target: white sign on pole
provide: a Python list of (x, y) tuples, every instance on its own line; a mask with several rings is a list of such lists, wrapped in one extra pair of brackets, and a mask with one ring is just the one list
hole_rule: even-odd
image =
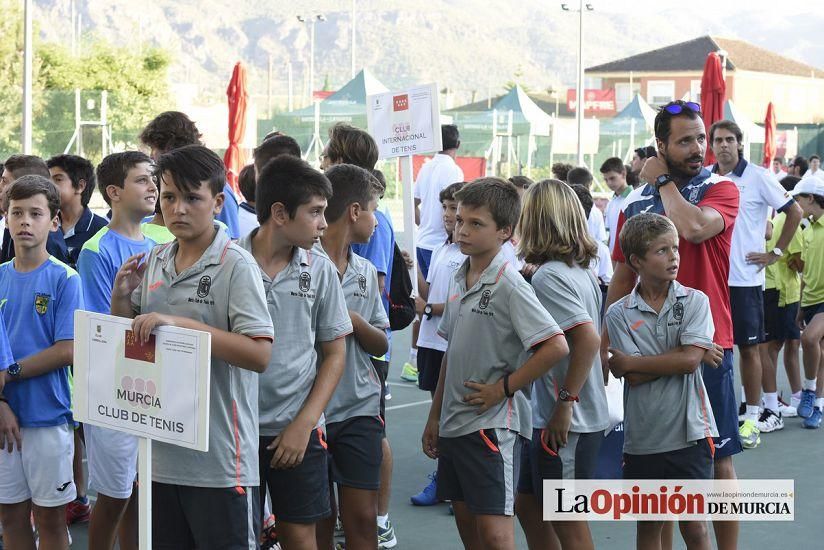
[(389, 92), (368, 96), (367, 118), (369, 131), (377, 143), (381, 159), (435, 152), (442, 150), (442, 142), (440, 129), (439, 98), (437, 84), (431, 84), (413, 87), (403, 91)]
[(78, 310), (75, 314), (74, 391), (74, 416), (78, 421), (129, 433), (134, 435), (202, 451), (208, 450), (210, 352), (210, 334), (176, 327), (159, 327), (146, 344), (138, 343), (131, 329), (132, 319)]

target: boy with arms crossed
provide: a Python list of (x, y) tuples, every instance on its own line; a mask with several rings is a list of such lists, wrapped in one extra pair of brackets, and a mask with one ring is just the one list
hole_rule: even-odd
[[(332, 188), (326, 177), (299, 158), (283, 155), (269, 162), (258, 175), (255, 201), (261, 226), (239, 241), (238, 245), (250, 252), (258, 262), (272, 320), (278, 324), (278, 338), (285, 344), (274, 349), (266, 372), (260, 376), (259, 386), (261, 498), (269, 487), (280, 543), (286, 549), (316, 548), (316, 522), (331, 515), (326, 442), (318, 422), (344, 370), (345, 337), (353, 332), (335, 267), (327, 256), (311, 249), (326, 229), (324, 213)], [(321, 354), (314, 349), (317, 341)]]
[[(713, 348), (714, 327), (707, 296), (700, 291), (683, 286), (676, 281), (679, 266), (678, 233), (673, 223), (666, 217), (652, 213), (641, 213), (627, 220), (619, 236), (619, 244), (628, 264), (638, 275), (639, 281), (631, 293), (615, 302), (608, 310), (605, 320), (611, 344), (609, 366), (615, 377), (625, 377), (624, 394), (625, 413), (624, 479), (685, 479), (708, 480), (713, 478), (714, 437), (718, 435), (711, 407), (699, 368), (705, 353)], [(706, 522), (701, 521), (680, 521), (679, 527), (688, 549), (709, 550), (711, 546)], [(663, 521), (645, 521), (637, 523), (637, 547), (642, 550), (661, 550)]]
[(46, 177), (30, 175), (18, 179), (6, 190), (5, 209), (8, 214), (7, 229), (14, 240), (15, 258), (0, 267), (0, 309), (7, 328), (13, 356), (17, 361), (1, 372), (3, 390), (3, 425), (20, 424), (20, 434), (16, 441), (6, 440), (9, 452), (0, 452), (0, 517), (4, 530), (4, 542), (8, 548), (36, 548), (30, 517), (39, 531), (40, 547), (51, 549), (68, 548), (65, 505), (76, 498), (72, 469), (74, 444), (68, 367), (73, 361), (74, 311), (83, 306), (80, 278), (74, 270), (49, 255), (46, 245), (50, 231), (57, 230), (60, 199), (56, 187)]
[[(561, 330), (537, 299), (533, 289), (504, 257), (501, 247), (511, 236), (519, 215), (520, 201), (513, 184), (497, 178), (481, 178), (470, 183), (455, 194), (458, 204), (454, 238), (468, 258), (455, 274), (450, 284), (448, 299), (438, 331), (448, 345), (422, 441), (423, 450), (430, 458), (438, 458), (438, 498), (452, 500), (457, 525), (464, 547), (472, 548), (514, 549), (514, 496), (523, 437), (531, 438), (528, 398), (519, 390), (527, 387), (568, 352)], [(520, 360), (524, 350), (533, 350), (531, 357), (521, 365)]]
[(266, 369), (271, 353), (273, 330), (258, 266), (250, 254), (232, 242), (214, 218), (222, 205), (225, 167), (215, 152), (194, 144), (160, 155), (155, 172), (160, 180), (160, 199), (164, 220), (177, 239), (166, 245), (154, 248), (143, 264), (144, 253), (133, 256), (119, 269), (112, 292), (112, 314), (134, 318), (133, 329), (139, 342), (146, 342), (156, 326), (170, 325), (209, 332), (212, 336), (210, 424), (209, 450), (205, 453), (155, 442), (153, 456), (153, 549), (247, 549), (254, 546), (259, 529), (258, 491), (259, 479), (257, 447), (258, 443), (258, 374)]

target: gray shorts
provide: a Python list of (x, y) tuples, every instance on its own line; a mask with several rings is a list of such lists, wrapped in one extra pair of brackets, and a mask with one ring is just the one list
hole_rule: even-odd
[(473, 514), (513, 516), (515, 491), (520, 469), (520, 455), (523, 444), (522, 439), (517, 432), (504, 429), (486, 429), (458, 437), (440, 437), (438, 443), (439, 455), (437, 477), (437, 496), (442, 500), (463, 501)]

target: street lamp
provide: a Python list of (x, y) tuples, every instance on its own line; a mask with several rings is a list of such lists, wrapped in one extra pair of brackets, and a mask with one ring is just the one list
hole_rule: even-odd
[(317, 21), (324, 22), (328, 19), (322, 14), (308, 15), (310, 16), (298, 15), (296, 16), (298, 21), (302, 23), (309, 23), (310, 27), (310, 63), (309, 88), (310, 103), (313, 98), (314, 84), (314, 65), (315, 33), (315, 25)]
[(584, 99), (584, 76), (583, 53), (583, 17), (584, 11), (594, 11), (594, 6), (590, 3), (586, 3), (582, 0), (578, 0), (578, 10), (571, 9), (567, 3), (562, 3), (561, 8), (565, 11), (577, 11), (579, 14), (579, 32), (578, 43), (577, 74), (576, 95), (577, 101), (576, 112), (577, 134), (577, 164), (580, 166), (584, 165), (584, 161), (582, 145), (582, 132), (585, 100)]

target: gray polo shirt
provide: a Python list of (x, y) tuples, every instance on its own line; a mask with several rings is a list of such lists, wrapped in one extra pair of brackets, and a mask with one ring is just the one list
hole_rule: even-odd
[[(692, 374), (663, 376), (653, 381), (636, 386), (624, 385), (625, 431), (624, 452), (628, 454), (656, 454), (685, 448), (707, 437), (717, 437), (718, 433), (699, 367)], [(707, 296), (701, 292), (673, 281), (661, 312), (657, 313), (642, 300), (636, 288), (627, 296), (613, 304), (605, 316), (611, 346), (629, 355), (661, 355), (680, 345), (691, 345), (706, 349), (711, 349), (714, 329)]]
[[(261, 436), (276, 436), (296, 418), (309, 395), (317, 375), (317, 357), (316, 343), (332, 341), (352, 333), (352, 328), (335, 266), (326, 255), (315, 250), (309, 251), (296, 247), (289, 263), (273, 280), (260, 270), (270, 316), (276, 327), (277, 338), (267, 370), (259, 378), (259, 412)], [(256, 227), (251, 233), (238, 241), (238, 245), (251, 253), (253, 236), (259, 231)]]
[[(353, 334), (346, 337), (346, 366), (342, 377), (325, 411), (326, 424), (333, 423), (360, 416), (379, 416), (380, 406), (381, 384), (369, 354), (362, 348)], [(341, 280), (341, 284), (347, 309), (361, 315), (369, 324), (382, 330), (389, 328), (389, 321), (381, 301), (376, 269), (369, 261), (349, 251), (349, 264)]]
[[(131, 297), (132, 307), (137, 314), (155, 312), (189, 318), (222, 330), (259, 338), (273, 339), (273, 327), (268, 312), (259, 268), (251, 255), (229, 239), (228, 235), (216, 225), (215, 238), (198, 261), (180, 274), (176, 273), (174, 258), (178, 248), (177, 241), (154, 248), (146, 261), (147, 265), (143, 280)], [(162, 483), (213, 488), (258, 485), (258, 374), (232, 365), (213, 354), (211, 360), (211, 387), (209, 452), (201, 452), (159, 442), (153, 444), (153, 480)]]
[[(551, 261), (542, 265), (533, 276), (532, 281), (536, 296), (564, 332), (583, 324), (592, 324), (595, 331), (601, 333), (600, 310), (602, 297), (599, 285), (591, 270), (575, 266), (571, 267), (561, 261)], [(588, 433), (606, 430), (609, 425), (609, 416), (600, 354), (596, 353), (587, 379), (579, 393), (580, 401), (573, 404), (573, 414), (570, 430), (579, 433)], [(535, 428), (545, 428), (555, 408), (559, 391), (563, 388), (569, 368), (569, 354), (562, 359), (546, 374), (535, 381), (532, 394), (532, 421)], [(567, 341), (571, 350), (573, 346), (568, 336)]]
[(550, 314), (541, 306), (532, 287), (505, 258), (503, 252), (499, 252), (471, 289), (466, 289), (466, 278), (470, 259), (466, 260), (455, 273), (450, 283), (446, 307), (437, 332), (448, 341), (446, 354), (447, 366), (440, 423), (440, 435), (444, 437), (458, 437), (483, 429), (497, 428), (514, 430), (527, 438), (531, 438), (531, 418), (529, 400), (522, 390), (480, 415), (478, 407), (463, 402), (463, 397), (474, 391), (464, 386), (465, 381), (495, 383), (506, 374), (514, 372), (523, 364), (523, 352), (562, 332)]

